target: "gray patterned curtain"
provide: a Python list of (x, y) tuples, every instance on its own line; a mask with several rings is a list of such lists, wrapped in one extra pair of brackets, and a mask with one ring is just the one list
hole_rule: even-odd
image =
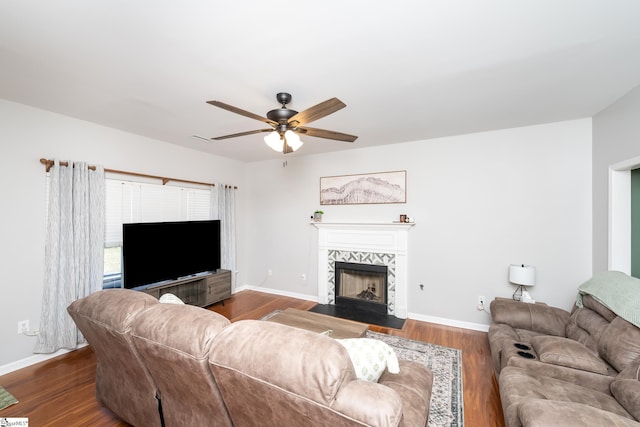
[(41, 316), (38, 339), (34, 351), (36, 353), (51, 353), (63, 348), (72, 349), (83, 343), (84, 339), (67, 313), (66, 308), (72, 301), (90, 294), (102, 288), (104, 253), (105, 195), (104, 170), (102, 166), (96, 166), (92, 171), (86, 163), (69, 161), (67, 166), (60, 166), (56, 159), (50, 170), (45, 255), (45, 273)]
[(235, 289), (236, 253), (236, 230), (235, 207), (235, 188), (231, 186), (226, 186), (222, 184), (217, 184), (211, 188), (211, 219), (221, 219), (221, 268), (226, 269), (231, 271), (232, 283), (232, 289)]

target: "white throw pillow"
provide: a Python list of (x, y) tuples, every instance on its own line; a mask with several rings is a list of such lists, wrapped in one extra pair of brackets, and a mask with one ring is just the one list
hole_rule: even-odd
[(347, 350), (354, 366), (356, 372), (357, 378), (373, 382), (377, 382), (384, 371), (386, 367), (390, 373), (396, 374), (400, 372), (397, 356), (391, 347), (382, 341), (370, 338), (352, 338), (350, 339), (336, 339), (336, 341), (343, 345)]
[(171, 293), (165, 293), (160, 297), (159, 302), (162, 303), (180, 304), (184, 304), (184, 303), (180, 298), (175, 295)]

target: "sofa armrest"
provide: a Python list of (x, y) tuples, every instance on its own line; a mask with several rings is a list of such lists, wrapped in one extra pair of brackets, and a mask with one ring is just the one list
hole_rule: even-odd
[(494, 323), (500, 323), (507, 324), (515, 328), (524, 329), (539, 333), (564, 337), (566, 325), (569, 321), (570, 313), (565, 310), (543, 304), (530, 304), (503, 298), (495, 298), (490, 305), (490, 309)]
[(503, 363), (503, 350), (505, 343), (509, 343), (510, 346), (520, 341), (519, 337), (514, 328), (506, 324), (498, 323), (492, 323), (489, 328), (488, 335), (494, 370), (494, 374), (498, 375), (502, 369)]
[(355, 380), (343, 384), (336, 395), (331, 407), (334, 410), (347, 415), (369, 426), (397, 426), (401, 423), (403, 411), (403, 403), (399, 394), (390, 388), (377, 383), (361, 380)]
[(561, 425), (564, 427), (599, 427), (604, 426), (627, 427), (640, 427), (640, 422), (609, 412), (589, 406), (577, 403), (538, 399), (532, 399), (519, 404), (518, 411), (519, 419), (523, 427), (544, 427)]
[(378, 383), (388, 387), (397, 392), (403, 403), (403, 419), (402, 426), (426, 426), (429, 415), (433, 381), (433, 372), (420, 363), (399, 359), (400, 372), (396, 374), (392, 374), (385, 370), (380, 378)]

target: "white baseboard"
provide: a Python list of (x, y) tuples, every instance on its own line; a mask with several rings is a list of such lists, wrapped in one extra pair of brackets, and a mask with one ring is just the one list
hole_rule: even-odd
[(482, 324), (471, 322), (461, 321), (457, 320), (425, 315), (414, 313), (409, 313), (409, 318), (412, 319), (425, 322), (460, 328), (485, 332), (489, 331), (489, 325)]
[[(489, 328), (489, 325), (444, 318), (413, 313), (408, 313), (408, 318), (420, 321), (465, 329), (487, 332)], [(244, 290), (250, 290), (285, 296), (311, 301), (318, 302), (317, 296), (313, 296), (293, 293), (285, 291), (255, 286), (245, 285), (236, 289), (235, 293)]]
[(0, 376), (16, 371), (20, 369), (25, 368), (30, 366), (53, 358), (76, 350), (84, 347), (88, 344), (83, 344), (74, 349), (62, 349), (57, 351), (53, 353), (45, 354), (35, 354), (26, 358), (1, 366), (0, 367)]
[(318, 302), (318, 298), (314, 295), (310, 295), (294, 293), (275, 289), (253, 286), (248, 285), (244, 285), (235, 289), (234, 293), (245, 290), (250, 290), (272, 294), (289, 297), (305, 300), (309, 301)]

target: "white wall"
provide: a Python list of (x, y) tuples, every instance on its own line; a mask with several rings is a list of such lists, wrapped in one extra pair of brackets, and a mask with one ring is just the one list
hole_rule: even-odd
[[(39, 326), (44, 264), (45, 176), (44, 166), (38, 162), (41, 157), (78, 160), (101, 164), (108, 168), (207, 182), (220, 182), (238, 185), (238, 223), (242, 224), (244, 216), (243, 184), (244, 164), (165, 143), (25, 106), (0, 99), (0, 157), (2, 164), (0, 171), (1, 188), (0, 231), (2, 242), (0, 246), (0, 270), (4, 274), (0, 283), (0, 311), (2, 318), (0, 325), (0, 373), (3, 367), (31, 356), (36, 339), (17, 334), (17, 321), (29, 319), (33, 330)], [(239, 270), (245, 268), (240, 261)], [(242, 239), (241, 228), (238, 239)], [(240, 243), (238, 251), (243, 251)]]
[(609, 208), (609, 168), (614, 165), (622, 163), (640, 156), (640, 101), (640, 85), (613, 104), (593, 117), (593, 239), (594, 251), (593, 256), (594, 272), (608, 270)]
[[(324, 206), (324, 221), (394, 221), (403, 212), (415, 218), (418, 224), (409, 232), (409, 311), (415, 317), (488, 325), (491, 316), (476, 310), (477, 295), (485, 295), (488, 301), (497, 296), (510, 297), (515, 289), (506, 279), (510, 263), (525, 263), (537, 266), (538, 285), (530, 291), (535, 299), (569, 309), (574, 300), (577, 286), (590, 277), (592, 269), (591, 206), (591, 119), (572, 121), (474, 134), (304, 157), (288, 157), (286, 168), (281, 160), (248, 164), (247, 210), (260, 215), (248, 215), (246, 226), (248, 269), (246, 278), (249, 284), (297, 295), (316, 296), (316, 231), (309, 223), (309, 217), (319, 205), (319, 176), (402, 170), (407, 170), (407, 203), (388, 205)], [(419, 290), (419, 283), (426, 285), (424, 291)], [(307, 274), (306, 282), (299, 277)]]
[(39, 157), (82, 160), (116, 169), (202, 181), (219, 181), (238, 185), (238, 283), (313, 298), (317, 295), (316, 230), (309, 223), (312, 212), (319, 207), (319, 176), (399, 170), (407, 170), (408, 187), (407, 204), (324, 207), (326, 221), (393, 221), (403, 212), (416, 218), (417, 224), (410, 232), (409, 311), (415, 316), (487, 325), (490, 321), (489, 315), (475, 310), (477, 295), (509, 297), (515, 288), (506, 281), (508, 264), (524, 262), (538, 267), (538, 286), (531, 290), (533, 297), (568, 309), (574, 297), (576, 287), (590, 276), (592, 268), (591, 207), (591, 119), (587, 119), (348, 151), (312, 156), (288, 156), (281, 160), (244, 164), (2, 100), (0, 100), (0, 156), (3, 160), (0, 221), (0, 263), (4, 276), (0, 285), (1, 339), (0, 368), (32, 356), (34, 339), (17, 334), (17, 322), (28, 318), (34, 328), (39, 324), (44, 262), (45, 173)]

